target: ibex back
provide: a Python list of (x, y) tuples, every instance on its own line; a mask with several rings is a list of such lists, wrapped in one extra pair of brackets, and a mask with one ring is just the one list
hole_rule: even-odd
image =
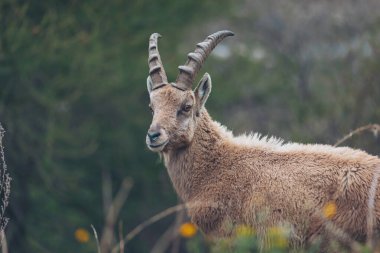
[[(219, 42), (234, 33), (228, 31), (220, 31), (209, 36), (202, 42), (197, 45), (195, 51), (189, 54), (185, 65), (179, 67), (179, 74), (175, 82), (169, 83), (160, 58), (157, 45), (159, 34), (152, 34), (149, 43), (149, 74), (147, 82), (153, 119), (146, 138), (146, 143), (150, 150), (161, 153), (166, 167), (175, 189), (183, 201), (188, 204), (188, 213), (194, 223), (206, 233), (218, 236), (229, 236), (235, 225), (251, 225), (258, 231), (262, 231), (271, 226), (286, 224), (290, 225), (293, 240), (301, 244), (316, 237), (325, 235), (329, 232), (325, 225), (327, 220), (337, 229), (358, 240), (365, 240), (368, 232), (372, 229), (367, 227), (373, 224), (375, 231), (379, 228), (380, 216), (380, 208), (376, 169), (380, 169), (380, 159), (365, 152), (345, 147), (336, 148), (328, 145), (285, 144), (274, 138), (262, 138), (257, 134), (234, 137), (226, 128), (211, 119), (205, 107), (205, 103), (211, 91), (211, 77), (206, 73), (202, 78), (196, 88), (192, 90), (194, 80), (206, 58)], [(328, 217), (323, 216), (323, 208), (330, 203), (337, 209)], [(371, 201), (375, 203), (373, 208), (367, 205)], [(373, 189), (370, 195), (371, 183)]]

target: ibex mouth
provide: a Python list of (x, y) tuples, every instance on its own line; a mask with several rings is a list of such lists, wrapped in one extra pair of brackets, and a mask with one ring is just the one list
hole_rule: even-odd
[(162, 151), (163, 149), (169, 141), (170, 140), (166, 140), (166, 141), (160, 144), (148, 144), (149, 149), (156, 152)]

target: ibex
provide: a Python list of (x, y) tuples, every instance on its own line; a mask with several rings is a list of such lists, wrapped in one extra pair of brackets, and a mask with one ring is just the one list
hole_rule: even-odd
[[(336, 210), (329, 221), (339, 230), (358, 240), (366, 240), (368, 227), (372, 224), (375, 232), (379, 229), (380, 219), (380, 194), (376, 187), (378, 176), (375, 171), (380, 168), (380, 159), (363, 151), (344, 147), (335, 147), (327, 145), (286, 143), (274, 138), (260, 138), (259, 134), (235, 136), (222, 125), (212, 120), (205, 107), (206, 101), (211, 91), (211, 78), (206, 72), (196, 88), (192, 90), (194, 80), (205, 60), (218, 43), (228, 36), (234, 35), (229, 31), (219, 31), (209, 36), (202, 42), (197, 44), (194, 52), (189, 53), (185, 65), (179, 66), (179, 73), (175, 82), (169, 83), (162, 64), (157, 44), (160, 35), (155, 33), (150, 36), (149, 45), (149, 75), (147, 79), (147, 87), (150, 97), (150, 108), (153, 114), (153, 119), (147, 134), (146, 142), (149, 149), (162, 155), (166, 168), (177, 193), (185, 203), (199, 203), (195, 205), (188, 205), (188, 213), (194, 223), (207, 234), (218, 236), (227, 236), (231, 234), (231, 226), (242, 224), (253, 226), (256, 230), (279, 224), (290, 224), (294, 238), (302, 243), (327, 232), (324, 225), (326, 218), (321, 215), (324, 207), (329, 203), (334, 203)], [(267, 218), (262, 218), (262, 211)]]

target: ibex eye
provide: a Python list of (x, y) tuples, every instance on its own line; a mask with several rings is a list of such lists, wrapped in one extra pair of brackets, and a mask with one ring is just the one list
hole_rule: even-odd
[(185, 112), (189, 112), (190, 111), (192, 106), (190, 105), (185, 105), (182, 110)]

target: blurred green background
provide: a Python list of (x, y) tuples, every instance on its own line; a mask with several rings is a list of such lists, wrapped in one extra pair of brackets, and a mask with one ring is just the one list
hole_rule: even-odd
[[(116, 241), (119, 233), (118, 225), (121, 220), (124, 234), (143, 221), (178, 202), (165, 169), (158, 156), (148, 151), (145, 145), (145, 134), (151, 119), (146, 88), (148, 39), (151, 33), (158, 32), (163, 35), (159, 42), (160, 53), (170, 81), (177, 76), (177, 66), (185, 62), (187, 53), (208, 35), (219, 30), (228, 29), (235, 32), (235, 37), (229, 38), (215, 49), (202, 70), (210, 73), (213, 81), (213, 90), (207, 104), (210, 114), (218, 121), (239, 133), (254, 131), (281, 137), (288, 141), (334, 144), (341, 137), (359, 126), (380, 121), (380, 1), (374, 0), (355, 1), (247, 0), (203, 0), (181, 1), (166, 0), (148, 1), (144, 0), (32, 1), (0, 0), (0, 121), (6, 131), (4, 143), (9, 170), (13, 177), (11, 198), (7, 216), (11, 219), (6, 231), (9, 252), (97, 252), (90, 225), (94, 225), (100, 238), (104, 234), (105, 218), (112, 199), (120, 189), (123, 179), (128, 178), (133, 181), (133, 185), (114, 226)], [(150, 252), (176, 217), (170, 216), (149, 227), (128, 243), (126, 252)], [(374, 155), (380, 155), (380, 140), (368, 132), (348, 141), (345, 145), (363, 149)], [(82, 242), (74, 233), (83, 228), (92, 237)], [(176, 247), (184, 251), (185, 238), (179, 240)]]

